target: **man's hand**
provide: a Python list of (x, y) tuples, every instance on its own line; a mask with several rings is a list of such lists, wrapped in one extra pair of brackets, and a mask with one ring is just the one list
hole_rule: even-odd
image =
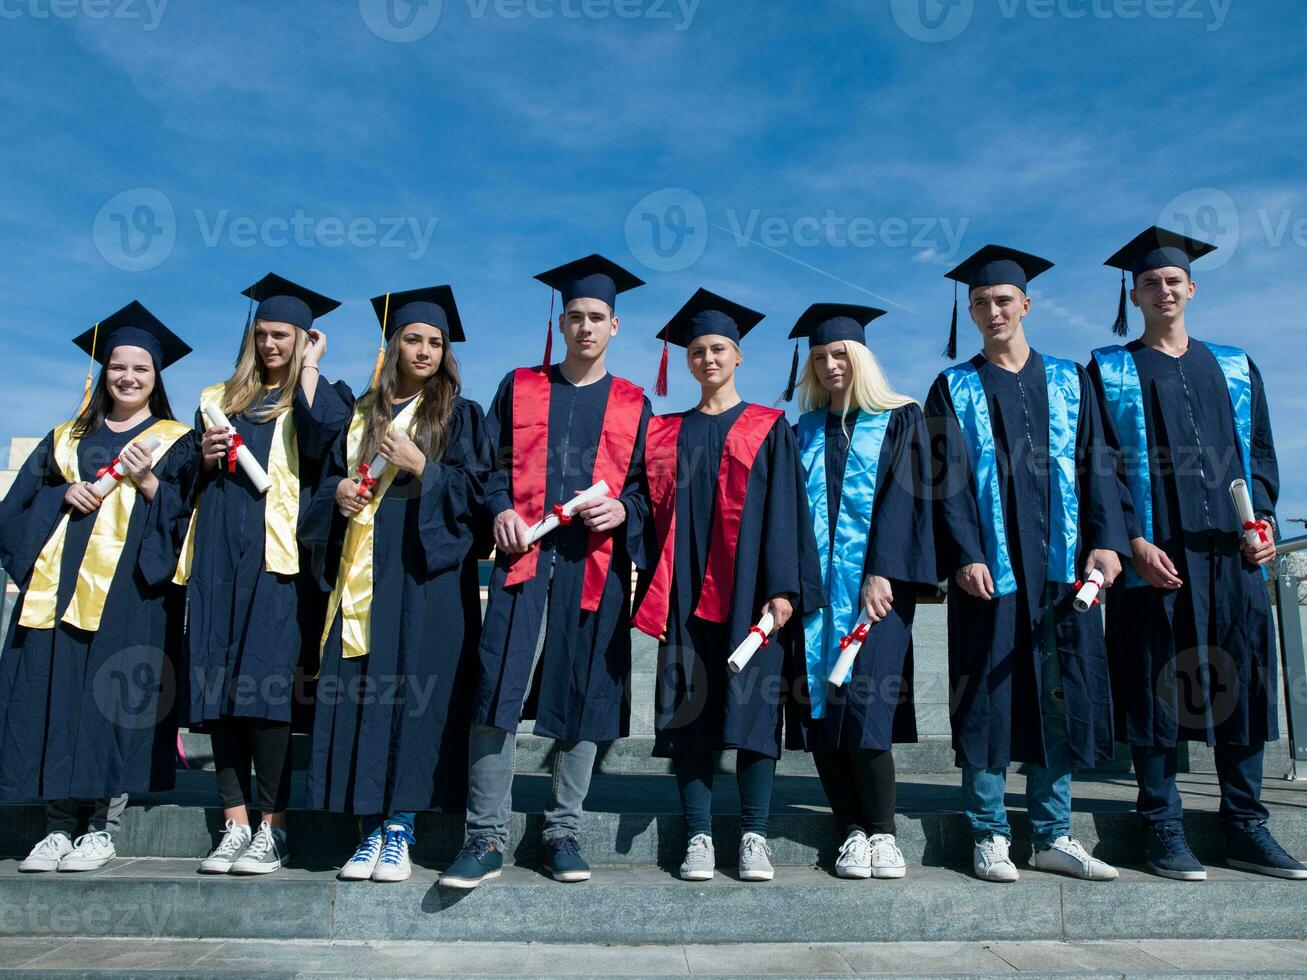
[(79, 482), (70, 485), (65, 495), (64, 501), (83, 514), (90, 514), (100, 506), (101, 500), (96, 494), (90, 482)]
[(493, 534), (497, 549), (502, 552), (512, 554), (525, 553), (530, 547), (529, 542), (530, 528), (514, 510), (508, 509), (496, 516), (493, 526)]
[(614, 529), (626, 521), (626, 508), (620, 500), (612, 497), (603, 497), (580, 504), (573, 510), (573, 516), (581, 518), (591, 532), (605, 532)]
[(1277, 550), (1270, 526), (1264, 519), (1256, 522), (1258, 530), (1262, 532), (1255, 543), (1250, 544), (1245, 536), (1241, 542), (1241, 550), (1246, 561), (1257, 566), (1262, 566), (1273, 560), (1277, 555)]
[(863, 607), (870, 623), (874, 624), (879, 622), (887, 616), (891, 610), (893, 601), (893, 595), (890, 581), (884, 577), (872, 575), (865, 580), (861, 595)]
[(993, 599), (994, 585), (993, 580), (987, 565), (983, 563), (975, 563), (965, 566), (957, 572), (955, 578), (957, 583), (967, 594), (980, 599), (989, 600)]
[(1102, 573), (1103, 579), (1102, 590), (1110, 588), (1121, 573), (1122, 565), (1117, 553), (1109, 549), (1096, 549), (1091, 551), (1087, 559), (1082, 578), (1087, 581), (1091, 573), (1096, 569)]
[(1153, 587), (1168, 590), (1173, 590), (1182, 587), (1183, 583), (1174, 564), (1164, 550), (1139, 537), (1132, 540), (1133, 564), (1138, 574)]
[(760, 612), (760, 617), (770, 611), (775, 623), (775, 632), (783, 628), (793, 615), (793, 607), (788, 599), (778, 596), (765, 603)]
[(359, 492), (359, 485), (356, 481), (349, 479), (341, 479), (336, 488), (335, 499), (338, 508), (351, 516), (360, 512), (373, 496), (370, 490)]

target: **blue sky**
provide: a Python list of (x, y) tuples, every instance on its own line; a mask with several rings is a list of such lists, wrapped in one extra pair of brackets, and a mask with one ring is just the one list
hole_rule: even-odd
[[(783, 385), (791, 350), (783, 337), (811, 301), (863, 302), (889, 308), (869, 337), (896, 386), (921, 398), (942, 363), (952, 292), (942, 276), (953, 260), (992, 240), (1048, 256), (1058, 267), (1037, 282), (1028, 328), (1036, 347), (1081, 360), (1110, 337), (1119, 283), (1101, 261), (1141, 229), (1158, 221), (1218, 242), (1222, 250), (1197, 266), (1191, 332), (1247, 347), (1266, 375), (1284, 480), (1281, 517), (1307, 517), (1302, 330), (1307, 239), (1302, 50), (1307, 8), (1294, 0), (841, 0), (783, 3), (706, 0), (368, 0), (260, 3), (167, 0), (0, 0), (0, 50), (9, 80), (0, 97), (3, 222), (0, 226), (0, 360), (10, 368), (0, 396), (0, 439), (43, 433), (75, 407), (86, 365), (68, 338), (132, 298), (139, 298), (197, 349), (167, 377), (175, 406), (189, 412), (200, 387), (226, 376), (246, 313), (239, 289), (273, 270), (345, 301), (323, 324), (331, 343), (324, 373), (364, 387), (378, 338), (366, 298), (384, 290), (452, 282), (471, 341), (459, 349), (468, 395), (487, 402), (504, 371), (539, 358), (550, 297), (532, 274), (593, 250), (608, 254), (650, 282), (618, 303), (623, 331), (612, 348), (612, 369), (651, 388), (660, 348), (652, 334), (699, 284), (770, 314), (746, 341), (742, 393), (770, 404)], [(668, 410), (693, 401), (693, 383), (674, 357)]]

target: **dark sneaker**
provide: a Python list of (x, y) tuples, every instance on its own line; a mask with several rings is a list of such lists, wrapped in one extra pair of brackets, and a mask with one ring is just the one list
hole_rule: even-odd
[(580, 854), (578, 841), (574, 835), (567, 834), (544, 842), (551, 852), (550, 865), (552, 877), (559, 882), (578, 882), (590, 880), (591, 875), (590, 867)]
[(1182, 826), (1177, 822), (1166, 822), (1145, 829), (1145, 841), (1147, 865), (1154, 873), (1167, 878), (1184, 881), (1203, 881), (1207, 879), (1206, 870), (1194, 855), (1187, 842)]
[(486, 880), (500, 876), (503, 863), (503, 855), (499, 844), (491, 838), (478, 836), (469, 840), (455, 860), (440, 877), (439, 884), (446, 887), (467, 890), (473, 889)]
[(1250, 826), (1232, 830), (1227, 834), (1226, 853), (1226, 863), (1235, 868), (1286, 879), (1307, 879), (1307, 867), (1294, 859), (1283, 849), (1270, 833), (1265, 823), (1258, 823)]

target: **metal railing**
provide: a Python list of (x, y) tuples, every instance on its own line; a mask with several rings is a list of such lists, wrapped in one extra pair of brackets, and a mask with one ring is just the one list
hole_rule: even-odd
[(1307, 657), (1304, 652), (1301, 611), (1298, 595), (1299, 579), (1292, 573), (1289, 555), (1307, 549), (1307, 535), (1277, 541), (1276, 573), (1274, 580), (1287, 727), (1286, 735), (1289, 740), (1290, 767), (1284, 778), (1291, 780), (1297, 779), (1297, 761), (1307, 761)]

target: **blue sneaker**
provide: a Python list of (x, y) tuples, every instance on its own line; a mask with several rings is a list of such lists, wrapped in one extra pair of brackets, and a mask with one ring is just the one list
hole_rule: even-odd
[(1290, 856), (1273, 837), (1263, 821), (1252, 825), (1230, 830), (1227, 835), (1226, 852), (1226, 863), (1235, 868), (1286, 879), (1307, 879), (1307, 867)]
[(500, 876), (503, 863), (503, 855), (499, 844), (489, 837), (477, 836), (469, 840), (455, 860), (440, 877), (439, 884), (446, 887), (467, 890), (473, 889), (486, 880)]
[(342, 867), (338, 873), (338, 879), (346, 881), (359, 881), (370, 880), (379, 860), (384, 837), (384, 830), (380, 827), (363, 837), (353, 855)]
[(1182, 826), (1179, 822), (1165, 822), (1145, 828), (1145, 840), (1147, 865), (1154, 873), (1167, 878), (1184, 881), (1206, 881), (1207, 871), (1194, 855), (1187, 842)]
[(550, 865), (552, 876), (555, 880), (568, 883), (586, 881), (591, 877), (590, 867), (580, 854), (578, 841), (574, 835), (569, 834), (544, 841), (551, 852)]

